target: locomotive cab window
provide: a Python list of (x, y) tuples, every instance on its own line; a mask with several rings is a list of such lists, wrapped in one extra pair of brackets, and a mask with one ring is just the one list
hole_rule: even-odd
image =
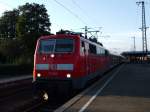
[(55, 40), (53, 39), (47, 39), (49, 40), (44, 39), (46, 40), (41, 40), (40, 43), (39, 52), (44, 53), (49, 53), (53, 52), (54, 48)]
[(69, 52), (73, 52), (74, 46), (73, 48), (74, 44), (74, 40), (72, 39), (42, 39), (44, 40), (40, 40), (40, 43), (39, 52), (44, 53), (52, 53), (56, 52), (57, 53), (61, 53), (65, 52), (65, 53)]
[(57, 39), (56, 42), (55, 52), (73, 52), (73, 45), (74, 47), (73, 43), (74, 43), (73, 39)]

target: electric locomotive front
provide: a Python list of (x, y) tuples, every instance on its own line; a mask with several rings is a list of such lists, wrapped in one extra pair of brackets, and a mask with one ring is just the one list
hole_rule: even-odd
[(57, 88), (61, 89), (72, 86), (72, 80), (77, 77), (78, 77), (79, 74), (77, 69), (79, 69), (77, 65), (78, 60), (80, 52), (79, 48), (80, 48), (79, 36), (77, 35), (72, 35), (60, 34), (56, 34), (58, 35), (53, 35), (41, 37), (37, 42), (37, 44), (34, 57), (34, 64), (33, 81), (37, 90), (43, 90), (51, 88)]

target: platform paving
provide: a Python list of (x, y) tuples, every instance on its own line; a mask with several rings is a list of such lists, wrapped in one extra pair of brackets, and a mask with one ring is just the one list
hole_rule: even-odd
[[(65, 110), (65, 111), (70, 112), (150, 112), (150, 64), (126, 64), (119, 67), (118, 66), (118, 70), (116, 69), (117, 72), (113, 71), (113, 72), (108, 74), (109, 77), (101, 81), (93, 88), (87, 93), (79, 100), (77, 101), (72, 105)], [(100, 92), (93, 98), (93, 97), (98, 90)], [(93, 99), (91, 100), (92, 97)]]

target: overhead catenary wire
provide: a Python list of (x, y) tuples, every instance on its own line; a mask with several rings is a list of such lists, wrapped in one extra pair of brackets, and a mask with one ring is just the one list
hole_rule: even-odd
[(80, 7), (80, 5), (74, 0), (72, 0), (72, 2), (79, 10), (80, 8), (80, 10), (83, 14), (84, 15), (85, 15), (87, 19), (91, 21), (93, 24), (93, 21), (96, 21), (94, 20), (88, 15), (87, 11)]
[(76, 2), (78, 1), (72, 0), (71, 0), (74, 5), (80, 9), (81, 12), (82, 10), (83, 16), (84, 14), (86, 18), (90, 21), (91, 21), (92, 25), (93, 24), (96, 22), (97, 24), (97, 21), (95, 17), (89, 15), (88, 12), (89, 11), (87, 11), (83, 8), (81, 7), (79, 3)]
[(54, 0), (55, 2), (66, 10), (76, 18), (81, 22), (86, 25), (87, 23), (76, 14), (64, 5), (56, 0)]
[(74, 0), (72, 0), (72, 3), (82, 11), (84, 15), (88, 18), (90, 18), (87, 13), (84, 9), (79, 6), (81, 5), (77, 5), (79, 4)]
[[(102, 27), (90, 27), (90, 28), (86, 26), (84, 27), (86, 28), (80, 28), (85, 30), (85, 37), (87, 34), (88, 33), (96, 32), (94, 33), (98, 34), (96, 33), (100, 32), (101, 35), (102, 31), (101, 33), (100, 31)], [(79, 8), (86, 17), (93, 23), (93, 20), (95, 23), (95, 19), (94, 21), (90, 16), (89, 17), (86, 11), (82, 8), (80, 6), (75, 0), (71, 0), (74, 5)], [(88, 31), (88, 29), (96, 29), (94, 28), (99, 28), (99, 31), (97, 30), (92, 31)]]

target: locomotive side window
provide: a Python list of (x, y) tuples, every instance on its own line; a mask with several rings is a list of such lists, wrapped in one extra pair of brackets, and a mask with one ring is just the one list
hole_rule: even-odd
[(104, 55), (105, 54), (105, 50), (103, 49), (101, 49), (101, 54)]
[(56, 52), (73, 52), (73, 47), (74, 49), (73, 44), (74, 46), (73, 42), (74, 43), (73, 39), (56, 39), (55, 53)]
[(105, 50), (105, 55), (108, 56), (109, 55), (109, 51), (107, 50)]
[(81, 51), (82, 53), (85, 52), (86, 48), (85, 50), (85, 42), (83, 41), (81, 41)]
[(97, 54), (100, 55), (101, 53), (101, 48), (99, 47), (97, 47)]
[(97, 54), (96, 50), (96, 46), (91, 44), (89, 44), (89, 52), (93, 54)]
[(98, 47), (97, 48), (97, 54), (100, 55), (104, 55), (105, 53), (105, 52), (104, 48)]
[(41, 40), (40, 43), (39, 52), (46, 53), (50, 53), (54, 51), (54, 47), (55, 41), (54, 39), (45, 40), (47, 39), (43, 40)]

